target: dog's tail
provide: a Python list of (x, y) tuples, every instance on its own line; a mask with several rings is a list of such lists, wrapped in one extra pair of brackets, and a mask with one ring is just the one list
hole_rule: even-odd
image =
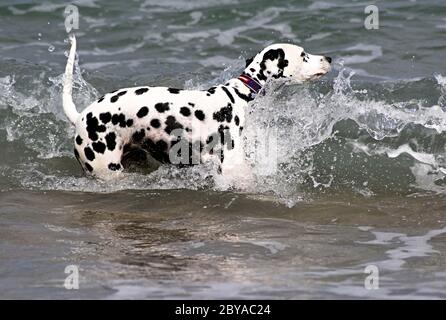
[(67, 117), (71, 123), (75, 124), (79, 115), (75, 105), (72, 99), (72, 93), (73, 73), (75, 60), (76, 50), (76, 39), (74, 35), (70, 35), (69, 39), (71, 43), (71, 47), (68, 58), (64, 76), (63, 93), (63, 108), (65, 113)]

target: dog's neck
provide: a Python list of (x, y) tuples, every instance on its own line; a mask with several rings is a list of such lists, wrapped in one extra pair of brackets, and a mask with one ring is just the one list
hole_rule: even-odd
[(245, 76), (253, 80), (258, 83), (261, 87), (264, 87), (269, 77), (263, 76), (263, 72), (262, 74), (257, 70), (255, 70), (260, 68), (249, 67), (249, 65), (243, 72), (241, 75), (241, 77)]
[(249, 97), (248, 102), (254, 99), (255, 95), (262, 93), (267, 82), (271, 79), (276, 79), (284, 77), (283, 73), (285, 68), (288, 64), (288, 61), (284, 59), (284, 54), (282, 50), (267, 50), (269, 51), (259, 53), (253, 58), (247, 60), (246, 66), (242, 74), (237, 78), (231, 79), (228, 83), (239, 91), (243, 95)]
[(250, 102), (250, 101), (254, 100), (255, 96), (261, 92), (266, 84), (266, 80), (260, 80), (252, 74), (248, 74), (246, 69), (239, 77), (230, 80), (225, 84), (234, 88), (239, 97), (246, 101), (246, 103)]
[(288, 61), (284, 59), (284, 54), (282, 50), (270, 50), (266, 52), (258, 54), (253, 58), (247, 60), (246, 67), (241, 75), (236, 80), (242, 83), (244, 87), (246, 87), (250, 94), (254, 96), (262, 90), (269, 79), (277, 79), (283, 77), (284, 68), (288, 65)]
[(268, 78), (264, 79), (263, 77), (258, 77), (259, 73), (255, 72), (254, 68), (246, 68), (242, 74), (237, 78), (231, 79), (228, 83), (235, 87), (239, 92), (248, 97), (249, 97), (249, 101), (254, 99), (255, 95), (262, 91), (268, 79)]

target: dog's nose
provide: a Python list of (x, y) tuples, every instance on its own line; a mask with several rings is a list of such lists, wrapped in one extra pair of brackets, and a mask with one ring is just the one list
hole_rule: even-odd
[(327, 56), (325, 56), (326, 61), (329, 63), (333, 62), (332, 61), (332, 58)]

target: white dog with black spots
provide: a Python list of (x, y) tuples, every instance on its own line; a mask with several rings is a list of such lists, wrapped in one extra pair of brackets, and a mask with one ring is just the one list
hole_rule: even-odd
[(106, 94), (79, 113), (72, 100), (72, 80), (76, 49), (76, 38), (71, 36), (71, 47), (65, 73), (63, 93), (63, 105), (66, 116), (76, 126), (75, 143), (75, 156), (85, 171), (101, 179), (112, 179), (120, 176), (126, 166), (126, 159), (131, 159), (133, 154), (148, 154), (159, 162), (177, 165), (190, 165), (212, 161), (216, 163), (221, 174), (226, 177), (246, 176), (247, 165), (243, 148), (242, 137), (248, 105), (262, 89), (268, 81), (284, 78), (292, 82), (297, 83), (320, 78), (330, 70), (331, 58), (320, 55), (312, 55), (305, 52), (303, 48), (292, 44), (272, 44), (247, 61), (245, 71), (237, 78), (231, 79), (224, 84), (213, 87), (206, 91), (194, 90), (184, 90), (162, 87), (137, 87), (120, 89)]

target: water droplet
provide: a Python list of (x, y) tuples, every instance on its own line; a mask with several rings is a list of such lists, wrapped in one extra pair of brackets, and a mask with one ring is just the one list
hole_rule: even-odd
[(51, 44), (48, 48), (49, 53), (50, 52), (53, 52), (55, 49), (56, 48), (52, 45)]

